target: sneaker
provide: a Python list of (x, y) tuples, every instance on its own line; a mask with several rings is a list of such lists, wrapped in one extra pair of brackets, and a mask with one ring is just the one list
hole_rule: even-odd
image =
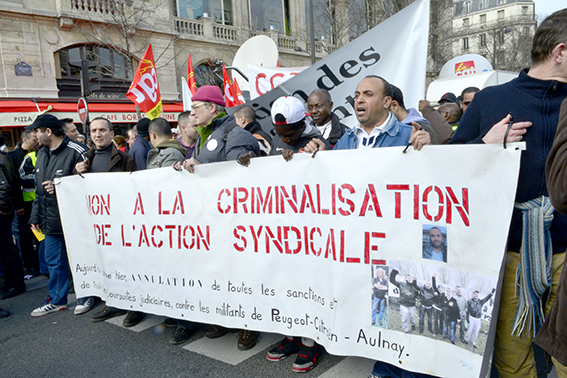
[(25, 284), (22, 288), (10, 287), (6, 288), (0, 295), (0, 299), (5, 300), (3, 299), (8, 299), (24, 293), (26, 292), (26, 289)]
[(306, 372), (316, 367), (318, 360), (321, 355), (321, 347), (315, 343), (315, 346), (311, 347), (302, 346), (295, 361), (292, 366), (292, 370), (295, 372)]
[(39, 317), (55, 312), (62, 311), (67, 309), (67, 304), (61, 305), (55, 305), (51, 303), (47, 303), (47, 304), (41, 306), (32, 311), (31, 316), (34, 317)]
[(258, 338), (260, 333), (256, 331), (244, 330), (239, 330), (238, 336), (237, 349), (243, 351), (251, 349), (256, 345)]
[(128, 313), (123, 322), (123, 326), (126, 327), (132, 327), (138, 324), (143, 320), (146, 315), (145, 313), (134, 311), (128, 311)]
[(177, 327), (178, 324), (176, 319), (170, 318), (169, 317), (165, 319), (163, 323), (164, 323), (165, 326), (169, 328), (173, 328)]
[(101, 311), (92, 315), (91, 320), (93, 322), (99, 322), (104, 321), (113, 317), (122, 315), (126, 313), (126, 310), (119, 309), (111, 307), (107, 307), (106, 304)]
[(300, 342), (294, 339), (290, 341), (286, 336), (279, 344), (267, 352), (266, 357), (268, 360), (275, 361), (279, 361), (285, 359), (291, 355), (296, 353), (300, 350), (302, 346)]
[(189, 329), (182, 326), (177, 326), (177, 328), (175, 332), (169, 342), (174, 345), (180, 344), (188, 340), (196, 331), (196, 329)]
[(74, 310), (74, 314), (77, 315), (83, 314), (91, 310), (95, 302), (95, 298), (93, 297), (86, 297), (88, 298), (83, 298), (79, 299), (78, 303)]

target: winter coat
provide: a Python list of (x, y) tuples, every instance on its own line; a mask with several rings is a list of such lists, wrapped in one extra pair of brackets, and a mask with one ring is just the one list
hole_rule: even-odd
[(160, 143), (154, 148), (148, 152), (147, 161), (147, 169), (151, 169), (163, 167), (170, 167), (176, 162), (185, 160), (187, 151), (178, 140), (170, 139)]

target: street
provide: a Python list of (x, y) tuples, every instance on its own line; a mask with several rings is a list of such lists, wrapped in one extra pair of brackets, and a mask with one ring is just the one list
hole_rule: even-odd
[[(163, 327), (164, 317), (149, 315), (139, 324), (131, 328), (121, 327), (124, 315), (101, 323), (92, 323), (89, 316), (103, 304), (99, 302), (91, 312), (77, 316), (73, 312), (76, 301), (74, 293), (69, 295), (69, 309), (37, 318), (30, 317), (31, 311), (40, 305), (47, 292), (47, 279), (43, 276), (27, 281), (28, 293), (0, 302), (0, 308), (10, 311), (10, 316), (0, 320), (0, 377), (18, 378), (25, 377), (182, 377), (298, 377), (291, 369), (295, 356), (280, 362), (270, 362), (265, 357), (266, 352), (283, 336), (272, 334), (262, 334), (257, 345), (249, 351), (237, 351), (236, 346), (237, 333), (230, 333), (219, 339), (211, 340), (203, 336), (203, 326), (187, 343), (173, 346), (168, 342), (176, 329)], [(304, 375), (310, 377), (333, 378), (342, 377), (365, 378), (371, 373), (373, 361), (361, 358), (334, 356), (325, 353), (318, 366)]]

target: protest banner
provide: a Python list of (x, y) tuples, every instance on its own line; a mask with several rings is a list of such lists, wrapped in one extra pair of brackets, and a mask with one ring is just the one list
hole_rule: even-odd
[(273, 89), (282, 83), (290, 79), (302, 71), (306, 69), (306, 67), (285, 68), (279, 67), (274, 67), (256, 66), (248, 65), (248, 74), (250, 99), (252, 100), (264, 94)]
[(419, 100), (425, 97), (425, 88), (430, 5), (428, 0), (417, 0), (359, 37), (263, 95), (249, 102), (256, 112), (257, 120), (267, 132), (272, 129), (270, 114), (271, 105), (277, 98), (288, 95), (294, 95), (306, 102), (309, 95), (315, 88), (323, 88), (329, 91), (334, 102), (333, 111), (346, 126), (353, 127), (357, 122), (354, 113), (354, 93), (357, 85), (366, 75), (379, 75), (402, 90), (407, 108), (417, 107)]
[[(296, 154), (290, 163), (278, 156), (253, 159), (248, 168), (229, 162), (195, 166), (195, 174), (166, 168), (130, 173), (98, 173), (62, 178), (56, 190), (77, 296), (99, 296), (111, 306), (206, 323), (313, 338), (332, 354), (361, 356), (386, 361), (402, 368), (442, 376), (477, 377), (491, 352), (495, 316), (478, 320), (482, 333), (468, 336), (476, 341), (476, 349), (457, 340), (455, 345), (429, 329), (405, 331), (404, 289), (405, 276), (416, 277), (419, 288), (435, 283), (453, 289), (459, 285), (468, 298), (477, 290), (482, 300), (496, 289), (514, 202), (522, 143), (505, 149), (498, 145), (425, 146), (422, 151), (393, 148), (319, 152), (314, 159), (309, 154)], [(377, 308), (373, 280), (385, 272), (388, 300)], [(442, 237), (443, 261), (435, 261), (431, 231), (434, 227)]]

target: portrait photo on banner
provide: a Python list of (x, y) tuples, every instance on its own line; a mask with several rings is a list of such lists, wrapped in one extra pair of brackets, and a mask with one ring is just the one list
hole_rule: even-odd
[(447, 233), (447, 228), (440, 226), (423, 224), (423, 258), (426, 259), (444, 262), (448, 262)]
[(493, 278), (434, 264), (423, 264), (411, 261), (389, 260), (371, 266), (371, 325), (376, 327), (425, 337), (442, 342), (448, 342), (477, 354), (483, 355), (487, 340), (494, 302), (494, 293), (497, 282)]

